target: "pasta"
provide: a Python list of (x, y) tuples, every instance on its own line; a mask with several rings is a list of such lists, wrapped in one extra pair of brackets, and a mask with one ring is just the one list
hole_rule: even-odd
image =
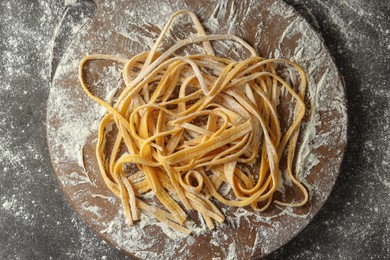
[[(103, 54), (88, 55), (80, 61), (79, 76), (82, 87), (89, 97), (107, 109), (99, 127), (96, 154), (102, 177), (110, 190), (121, 199), (124, 212), (130, 226), (140, 219), (141, 212), (151, 216), (180, 232), (187, 234), (191, 232), (185, 225), (189, 211), (193, 210), (199, 212), (209, 229), (213, 229), (216, 222), (222, 223), (225, 217), (215, 204), (216, 200), (230, 207), (243, 207), (250, 206), (253, 210), (263, 212), (273, 203), (284, 206), (300, 207), (308, 201), (308, 193), (304, 185), (293, 174), (293, 162), (301, 123), (305, 113), (304, 99), (306, 86), (306, 74), (300, 66), (289, 60), (260, 58), (255, 49), (239, 37), (231, 35), (207, 35), (197, 17), (189, 10), (180, 10), (172, 15), (150, 51), (139, 54), (129, 59)], [(90, 60), (108, 60), (123, 64), (123, 79), (125, 86), (114, 102), (107, 102), (91, 93), (86, 83), (84, 67)], [(196, 35), (179, 41), (164, 52), (158, 50), (174, 19), (184, 14), (191, 18), (197, 31)], [(303, 194), (304, 198), (301, 202), (284, 202), (274, 199), (280, 177), (280, 162), (286, 160), (288, 177)], [(210, 42), (224, 40), (236, 41), (249, 51), (251, 57), (239, 61), (216, 56)], [(282, 88), (291, 96), (294, 111), (292, 123), (283, 131), (277, 110)], [(276, 72), (278, 64), (294, 68), (299, 77), (299, 85), (295, 87)], [(175, 55), (180, 48), (197, 43), (202, 44), (205, 53), (183, 56)], [(221, 187), (227, 185), (231, 190), (232, 199), (221, 194)], [(144, 194), (151, 194), (159, 206), (146, 202)], [(107, 135), (115, 136), (107, 154)], [(137, 171), (126, 171), (128, 165), (136, 165)]]

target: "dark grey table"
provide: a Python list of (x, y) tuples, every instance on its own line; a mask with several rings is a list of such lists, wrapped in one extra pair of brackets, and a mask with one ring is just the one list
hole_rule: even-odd
[[(96, 237), (81, 221), (65, 199), (57, 183), (49, 159), (45, 136), (45, 112), (51, 77), (66, 46), (82, 21), (94, 12), (94, 6), (91, 2), (70, 0), (61, 1), (43, 0), (0, 0), (0, 7), (0, 152), (0, 259), (126, 259), (122, 254)], [(312, 222), (300, 234), (284, 247), (266, 258), (273, 259), (390, 259), (390, 84), (389, 79), (390, 67), (390, 0), (285, 0), (292, 5), (321, 33), (345, 80), (349, 113), (348, 147), (339, 178), (329, 200)]]

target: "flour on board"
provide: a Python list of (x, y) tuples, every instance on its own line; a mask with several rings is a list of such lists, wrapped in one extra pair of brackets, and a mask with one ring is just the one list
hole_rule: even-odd
[[(331, 67), (333, 62), (328, 55), (320, 38), (308, 25), (304, 19), (297, 16), (291, 7), (276, 2), (270, 9), (271, 17), (281, 16), (292, 21), (282, 34), (273, 53), (274, 57), (281, 57), (290, 59), (302, 65), (308, 73), (309, 88), (308, 93), (308, 99), (310, 103), (310, 117), (302, 129), (303, 142), (297, 155), (296, 173), (299, 179), (309, 187), (311, 196), (326, 197), (316, 185), (310, 185), (305, 179), (307, 175), (320, 161), (312, 151), (321, 146), (329, 144), (329, 136), (333, 132), (319, 133), (317, 127), (321, 125), (320, 113), (329, 110), (335, 111), (342, 116), (329, 123), (334, 124), (333, 131), (345, 133), (346, 123), (346, 109), (343, 100), (333, 100), (331, 104), (324, 102), (329, 92), (324, 88), (334, 83), (333, 79), (337, 77), (337, 71), (317, 72), (318, 65), (328, 63)], [(60, 126), (54, 131), (48, 131), (50, 138), (62, 140), (51, 148), (54, 163), (58, 164), (70, 162), (80, 165), (80, 172), (69, 175), (70, 178), (59, 178), (64, 186), (75, 186), (87, 183), (85, 169), (81, 152), (88, 139), (96, 131), (100, 119), (105, 112), (96, 104), (84, 98), (76, 99), (72, 96), (74, 90), (68, 91), (59, 85), (53, 85), (48, 108), (51, 118), (61, 118)], [(181, 235), (174, 232), (154, 219), (142, 215), (141, 221), (134, 226), (127, 226), (124, 220), (122, 209), (118, 209), (117, 215), (113, 216), (111, 221), (103, 225), (100, 232), (121, 248), (133, 252), (138, 257), (153, 257), (153, 253), (149, 249), (157, 242), (152, 240), (147, 243), (139, 238), (147, 235), (143, 227), (154, 225), (160, 227), (167, 237), (164, 241), (165, 245), (170, 250), (164, 250), (168, 256), (178, 248), (176, 242), (187, 238), (189, 247), (194, 243), (194, 238)], [(129, 16), (124, 24), (115, 28), (117, 34), (128, 39), (123, 46), (128, 47), (134, 47), (138, 52), (150, 49), (158, 34), (155, 30), (160, 30), (172, 11), (171, 6), (162, 3), (157, 10), (151, 7), (144, 10), (129, 10)], [(257, 229), (255, 243), (252, 248), (244, 248), (247, 254), (254, 254), (260, 247), (263, 254), (273, 250), (272, 246), (277, 238), (275, 231), (281, 230), (280, 223), (274, 219), (284, 215), (300, 219), (310, 216), (311, 212), (301, 215), (296, 214), (292, 208), (287, 207), (281, 210), (277, 216), (266, 216), (242, 209), (226, 211), (227, 217), (225, 225), (239, 228), (244, 219), (250, 217), (265, 224)], [(211, 32), (215, 31), (220, 25), (221, 18), (230, 17), (228, 25), (224, 25), (227, 31), (233, 34), (240, 29), (240, 22), (234, 14), (241, 7), (232, 4), (228, 7), (225, 1), (220, 1), (209, 18), (204, 21), (205, 27)], [(118, 78), (120, 71), (113, 65), (106, 68), (95, 84), (99, 85), (106, 100), (112, 99), (117, 88), (118, 84), (112, 84), (112, 79)], [(69, 73), (77, 73), (79, 54), (70, 49), (64, 57), (56, 73), (57, 79)], [(228, 236), (217, 229), (213, 231), (198, 227), (195, 223), (188, 222), (187, 227), (191, 229), (196, 236), (208, 232), (212, 232), (211, 245), (217, 247), (228, 242)], [(282, 46), (284, 41), (299, 36), (297, 46), (293, 52), (284, 52)], [(237, 256), (237, 245), (231, 242), (228, 251), (221, 257), (234, 260)], [(89, 211), (99, 218), (102, 211), (97, 206), (87, 204), (82, 210)], [(231, 43), (222, 43), (222, 48), (234, 48), (232, 55), (243, 55), (238, 47)], [(255, 40), (259, 45), (262, 35), (261, 24)], [(88, 43), (83, 46), (84, 56), (90, 52)], [(106, 199), (104, 195), (92, 194), (96, 198)], [(129, 30), (128, 26), (139, 29), (139, 33)], [(79, 113), (80, 102), (85, 111)], [(78, 95), (83, 95), (81, 88), (77, 91)], [(293, 227), (287, 227), (292, 232), (296, 232)], [(250, 1), (247, 6), (252, 6), (254, 1)], [(321, 75), (317, 79), (312, 75)], [(184, 256), (186, 251), (182, 248)], [(289, 183), (282, 179), (285, 184)], [(344, 140), (345, 136), (340, 137)]]

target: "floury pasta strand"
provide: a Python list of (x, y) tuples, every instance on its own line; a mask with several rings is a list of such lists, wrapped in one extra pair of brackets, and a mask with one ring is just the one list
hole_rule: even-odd
[[(222, 223), (225, 217), (215, 204), (216, 200), (228, 206), (239, 207), (251, 206), (253, 210), (264, 211), (273, 203), (285, 206), (303, 206), (308, 200), (308, 190), (295, 178), (292, 167), (300, 126), (305, 113), (304, 99), (306, 87), (306, 74), (299, 65), (288, 60), (263, 58), (258, 56), (256, 51), (241, 38), (231, 35), (207, 35), (197, 17), (189, 10), (182, 10), (173, 14), (150, 51), (139, 54), (130, 59), (104, 54), (89, 55), (80, 62), (79, 77), (82, 87), (89, 97), (108, 110), (99, 127), (96, 154), (102, 176), (108, 188), (121, 199), (126, 217), (130, 225), (139, 219), (141, 213), (154, 217), (175, 230), (187, 234), (192, 233), (185, 225), (188, 212), (192, 210), (199, 212), (210, 229), (215, 228), (215, 221)], [(123, 64), (123, 79), (125, 87), (112, 104), (108, 103), (91, 93), (84, 78), (84, 67), (90, 60), (107, 60)], [(194, 23), (197, 35), (177, 42), (163, 53), (157, 50), (175, 18), (182, 15), (188, 15)], [(280, 172), (279, 167), (281, 160), (286, 160), (288, 177), (305, 196), (301, 202), (282, 202), (273, 198), (279, 184)], [(216, 56), (210, 41), (230, 40), (238, 42), (251, 53), (251, 57), (238, 61)], [(293, 121), (285, 130), (281, 129), (277, 107), (279, 106), (281, 88), (287, 90), (293, 103)], [(294, 88), (275, 71), (278, 63), (295, 68), (300, 80), (299, 85)], [(177, 50), (194, 43), (202, 43), (206, 53), (184, 56), (174, 55)], [(231, 188), (234, 199), (226, 199), (219, 190), (223, 184)], [(112, 128), (117, 130), (108, 155), (106, 144), (108, 135), (112, 133)], [(160, 206), (149, 205), (142, 197), (151, 193)], [(124, 167), (129, 164), (135, 164), (139, 171), (129, 173)]]

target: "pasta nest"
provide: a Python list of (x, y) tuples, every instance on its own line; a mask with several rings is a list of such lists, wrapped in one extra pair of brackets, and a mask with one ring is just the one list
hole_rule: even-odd
[[(258, 56), (256, 51), (242, 39), (232, 35), (206, 35), (196, 16), (187, 10), (182, 10), (173, 15), (150, 51), (139, 54), (129, 59), (103, 54), (86, 56), (80, 63), (80, 80), (86, 93), (108, 111), (100, 123), (96, 153), (101, 173), (109, 189), (121, 199), (125, 214), (130, 224), (139, 219), (140, 211), (156, 218), (176, 230), (187, 234), (191, 231), (184, 225), (190, 210), (198, 211), (210, 229), (214, 228), (214, 220), (223, 223), (224, 216), (215, 202), (235, 207), (251, 206), (254, 211), (265, 211), (273, 202), (280, 205), (300, 206), (306, 203), (308, 197), (306, 189), (294, 176), (292, 166), (300, 125), (305, 113), (304, 97), (306, 86), (306, 75), (300, 66), (289, 60), (268, 59)], [(114, 102), (107, 102), (92, 94), (84, 79), (84, 65), (91, 60), (111, 60), (123, 64), (123, 87)], [(185, 14), (191, 17), (198, 32), (195, 36), (180, 41), (164, 52), (156, 51), (175, 17)], [(280, 175), (279, 165), (285, 152), (289, 179), (304, 193), (304, 200), (296, 203), (274, 200), (273, 197), (279, 185)], [(251, 57), (239, 61), (216, 56), (210, 41), (235, 40), (250, 52)], [(281, 129), (278, 107), (282, 89), (289, 94), (294, 112), (291, 124), (285, 130)], [(294, 68), (299, 76), (299, 83), (294, 86), (276, 72), (279, 63)], [(202, 43), (206, 53), (183, 56), (174, 53), (181, 48), (196, 43)], [(147, 203), (146, 194), (150, 194), (161, 206)], [(222, 195), (223, 187), (231, 189), (230, 197)], [(111, 147), (107, 153), (107, 135), (113, 139)], [(136, 165), (135, 170), (128, 172), (125, 165)]]

